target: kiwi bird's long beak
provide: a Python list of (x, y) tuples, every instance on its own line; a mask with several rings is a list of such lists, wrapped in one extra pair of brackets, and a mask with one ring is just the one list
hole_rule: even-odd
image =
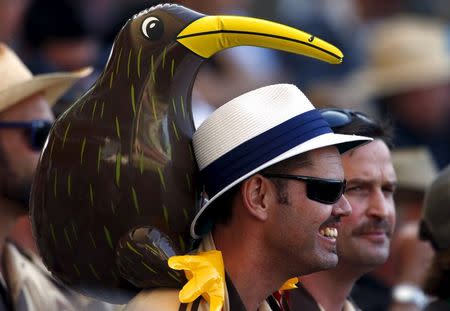
[(280, 50), (298, 54), (301, 54), (335, 64), (341, 63), (343, 58), (342, 52), (337, 48), (329, 43), (314, 36), (289, 26), (265, 20), (253, 18), (236, 16), (206, 16), (192, 22), (179, 33), (176, 40), (193, 52), (204, 58), (208, 58), (220, 51), (232, 47), (245, 45), (262, 47)]

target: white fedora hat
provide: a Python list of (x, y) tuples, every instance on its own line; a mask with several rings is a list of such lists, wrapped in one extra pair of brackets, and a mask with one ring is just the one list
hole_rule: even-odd
[(88, 67), (72, 72), (60, 72), (48, 74), (42, 74), (34, 76), (13, 51), (9, 47), (0, 42), (0, 111), (4, 110), (18, 102), (30, 96), (39, 92), (43, 92), (43, 95), (51, 106), (53, 105), (59, 97), (63, 95), (72, 85), (80, 79), (88, 75), (92, 72), (92, 68)]
[(373, 139), (354, 135), (346, 135), (334, 134), (327, 123), (304, 95), (296, 86), (288, 84), (278, 84), (260, 88), (242, 95), (230, 101), (217, 109), (202, 123), (193, 136), (193, 143), (195, 155), (200, 172), (201, 184), (204, 188), (208, 198), (207, 202), (200, 208), (191, 225), (191, 236), (199, 239), (198, 223), (208, 206), (228, 190), (242, 181), (261, 170), (276, 163), (305, 152), (327, 146), (335, 145), (343, 152)]

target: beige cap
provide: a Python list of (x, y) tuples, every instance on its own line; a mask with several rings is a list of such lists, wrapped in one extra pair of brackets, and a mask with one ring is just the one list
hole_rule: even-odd
[(393, 164), (397, 177), (398, 185), (399, 189), (422, 191), (424, 192), (437, 175), (437, 168), (430, 152), (426, 147), (415, 147), (413, 148), (405, 148), (397, 149), (392, 151), (392, 158)]

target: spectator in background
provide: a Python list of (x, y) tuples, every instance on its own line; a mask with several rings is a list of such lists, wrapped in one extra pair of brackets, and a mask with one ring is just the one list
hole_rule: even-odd
[(424, 285), (424, 291), (429, 295), (437, 299), (429, 304), (424, 310), (429, 311), (450, 310), (450, 305), (449, 301), (450, 293), (450, 211), (450, 166), (447, 166), (439, 175), (427, 191), (425, 198), (425, 202), (422, 217), (421, 229), (420, 234), (421, 238), (430, 242), (435, 251), (431, 267), (426, 277)]
[(54, 119), (50, 106), (78, 80), (91, 72), (89, 68), (75, 72), (67, 73), (62, 72), (50, 74), (34, 76), (15, 54), (5, 44), (0, 44), (0, 113), (0, 269), (0, 310), (107, 310), (109, 306), (86, 298), (60, 285), (45, 268), (39, 258), (34, 254), (7, 239), (11, 229), (19, 218), (27, 214), (30, 190), (34, 172), (36, 168), (41, 150), (44, 146), (49, 129)]
[(450, 120), (450, 62), (449, 33), (445, 25), (434, 19), (414, 16), (397, 16), (386, 20), (375, 27), (369, 41), (368, 63), (366, 67), (351, 77), (347, 88), (344, 93), (351, 92), (350, 88), (362, 93), (365, 97), (374, 101), (373, 109), (383, 118), (391, 119), (394, 125), (395, 139), (393, 144), (397, 147), (427, 146), (432, 154), (439, 169), (450, 163), (450, 128), (448, 120)]
[(26, 62), (33, 72), (70, 71), (86, 66), (92, 66), (97, 69), (89, 78), (80, 80), (73, 88), (60, 99), (53, 110), (57, 116), (83, 94), (93, 83), (106, 62), (106, 53), (101, 48), (96, 38), (92, 37), (84, 24), (76, 5), (71, 0), (39, 0), (32, 2), (25, 18), (24, 33), (24, 38), (28, 48)]
[(393, 163), (397, 176), (398, 182), (395, 197), (397, 216), (397, 227), (399, 228), (411, 222), (417, 224), (419, 223), (421, 216), (425, 191), (436, 177), (438, 170), (430, 152), (426, 147), (418, 147), (398, 148), (392, 151), (392, 157)]
[[(357, 281), (352, 296), (361, 308), (366, 311), (374, 311), (382, 309), (387, 309), (389, 305), (398, 307), (405, 306), (419, 308), (424, 302), (424, 295), (419, 291), (408, 291), (411, 284), (415, 284), (417, 290), (431, 260), (432, 252), (428, 243), (419, 241), (417, 235), (425, 191), (438, 173), (429, 151), (425, 148), (420, 148), (405, 148), (394, 150), (391, 155), (398, 182), (395, 197), (397, 224), (392, 240), (389, 257), (386, 263), (378, 267)], [(378, 297), (372, 300), (371, 297)]]

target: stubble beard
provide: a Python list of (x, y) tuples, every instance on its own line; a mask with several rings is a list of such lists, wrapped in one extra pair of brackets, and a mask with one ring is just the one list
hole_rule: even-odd
[(31, 188), (33, 176), (27, 176), (20, 178), (17, 175), (11, 168), (11, 165), (0, 148), (0, 166), (2, 167), (0, 177), (3, 180), (0, 180), (0, 195), (7, 200), (15, 203), (21, 207), (24, 214), (28, 213), (29, 209), (29, 204)]

